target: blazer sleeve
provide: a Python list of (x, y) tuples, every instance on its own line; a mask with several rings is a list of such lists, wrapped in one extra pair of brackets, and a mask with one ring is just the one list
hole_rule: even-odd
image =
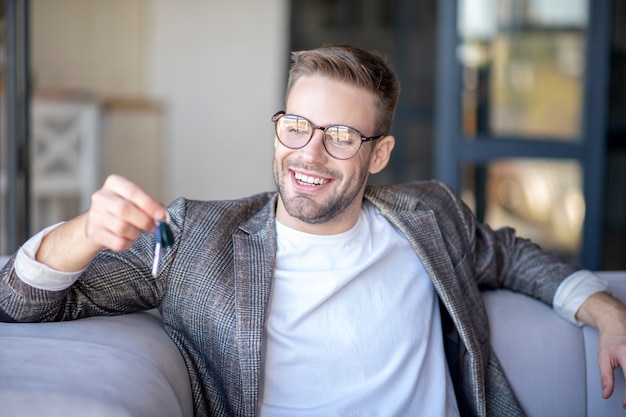
[(445, 216), (453, 216), (455, 219), (447, 218), (448, 223), (461, 223), (456, 227), (459, 232), (455, 236), (459, 240), (463, 253), (459, 255), (469, 258), (468, 266), (472, 268), (471, 275), (476, 279), (478, 286), (490, 288), (504, 288), (525, 294), (552, 306), (557, 288), (563, 280), (581, 268), (565, 261), (543, 250), (535, 243), (528, 239), (516, 235), (516, 231), (508, 226), (494, 230), (488, 224), (480, 223), (466, 204), (447, 186), (443, 185), (453, 208)]
[[(158, 307), (166, 288), (165, 273), (153, 279), (151, 269), (154, 253), (154, 235), (145, 232), (137, 239), (129, 250), (118, 253), (104, 249), (88, 266), (73, 285), (66, 289), (58, 291), (40, 289), (29, 285), (20, 279), (14, 268), (14, 257), (10, 259), (0, 272), (0, 321), (37, 322), (70, 320), (97, 315), (118, 315)], [(161, 252), (161, 264), (165, 266), (171, 262), (180, 243), (180, 229), (185, 217), (185, 200), (178, 200), (169, 207), (172, 229), (175, 234), (174, 245)]]

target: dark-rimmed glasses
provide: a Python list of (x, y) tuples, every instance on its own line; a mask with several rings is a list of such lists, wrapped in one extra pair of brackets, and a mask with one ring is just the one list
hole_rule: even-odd
[(276, 135), (281, 144), (290, 149), (300, 149), (306, 146), (310, 141), (316, 129), (323, 131), (323, 144), (325, 149), (329, 155), (337, 159), (344, 160), (353, 157), (359, 150), (363, 142), (372, 141), (386, 136), (382, 134), (370, 137), (366, 137), (357, 130), (351, 127), (342, 125), (332, 125), (324, 127), (316, 125), (304, 117), (292, 114), (286, 114), (285, 111), (279, 111), (272, 116), (272, 121), (274, 122)]

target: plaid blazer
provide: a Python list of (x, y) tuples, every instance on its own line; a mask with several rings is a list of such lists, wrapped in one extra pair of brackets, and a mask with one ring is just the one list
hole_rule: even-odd
[[(169, 208), (176, 243), (163, 252), (159, 277), (150, 276), (154, 241), (151, 233), (141, 236), (130, 250), (119, 253), (103, 250), (71, 288), (65, 291), (42, 291), (25, 284), (15, 276), (12, 259), (0, 273), (0, 319), (22, 321), (66, 320), (95, 315), (114, 315), (158, 307), (162, 315), (165, 329), (179, 348), (190, 373), (196, 416), (255, 416), (258, 408), (261, 373), (261, 350), (276, 255), (275, 211), (276, 193), (265, 193), (241, 200), (206, 202), (178, 199)], [(407, 238), (428, 273), (439, 296), (446, 337), (446, 352), (462, 415), (489, 416), (509, 416), (523, 415), (490, 343), (488, 319), (480, 293), (481, 289), (502, 287), (527, 294), (550, 305), (560, 281), (575, 271), (574, 267), (558, 261), (527, 240), (516, 237), (512, 229), (493, 230), (477, 221), (471, 212), (449, 188), (435, 181), (399, 185), (367, 187), (365, 198), (375, 205)]]

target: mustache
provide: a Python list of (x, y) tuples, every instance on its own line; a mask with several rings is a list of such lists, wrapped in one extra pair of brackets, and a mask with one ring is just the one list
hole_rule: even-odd
[(298, 160), (294, 161), (290, 161), (289, 159), (284, 160), (282, 165), (283, 169), (288, 170), (298, 170), (307, 172), (307, 173), (319, 175), (320, 177), (333, 178), (337, 178), (341, 176), (340, 173), (326, 167), (312, 165), (304, 163)]

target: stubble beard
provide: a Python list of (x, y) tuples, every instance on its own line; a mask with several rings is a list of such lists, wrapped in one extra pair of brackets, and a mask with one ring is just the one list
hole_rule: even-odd
[[(285, 161), (281, 169), (277, 160), (273, 159), (273, 173), (275, 184), (282, 201), (284, 207), (289, 216), (296, 218), (303, 222), (313, 225), (328, 223), (337, 219), (354, 201), (358, 196), (363, 185), (367, 179), (368, 173), (367, 169), (362, 169), (358, 172), (353, 181), (347, 184), (347, 188), (341, 189), (335, 189), (333, 193), (321, 202), (313, 201), (309, 196), (300, 194), (288, 195), (289, 183), (291, 180), (289, 173), (290, 171)], [(330, 176), (336, 181), (339, 181), (343, 178), (334, 174)]]

